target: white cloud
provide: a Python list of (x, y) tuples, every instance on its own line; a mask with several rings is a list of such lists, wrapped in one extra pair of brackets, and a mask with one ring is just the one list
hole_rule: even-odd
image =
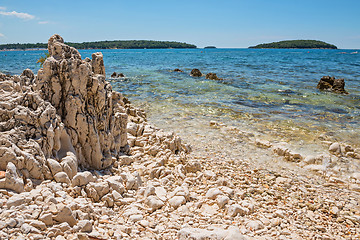
[(6, 10), (6, 7), (0, 6), (0, 10)]
[(1, 33), (0, 32), (0, 37), (5, 37), (5, 35)]
[(51, 22), (47, 21), (39, 21), (38, 24), (49, 24)]
[(27, 13), (21, 13), (14, 11), (10, 12), (0, 11), (0, 15), (9, 16), (14, 16), (18, 18), (20, 18), (26, 20), (30, 20), (35, 18), (36, 17)]

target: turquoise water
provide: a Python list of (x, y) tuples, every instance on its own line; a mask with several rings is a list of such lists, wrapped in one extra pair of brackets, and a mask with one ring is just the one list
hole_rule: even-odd
[[(80, 50), (82, 57), (91, 57), (91, 53), (98, 51), (103, 52), (107, 76), (114, 88), (148, 111), (149, 117), (155, 120), (164, 119), (182, 122), (190, 119), (213, 120), (224, 122), (232, 125), (247, 126), (255, 131), (277, 140), (312, 141), (324, 133), (340, 141), (358, 145), (360, 132), (360, 54), (353, 53), (357, 50), (331, 50), (245, 49), (169, 49), (155, 50), (145, 49), (143, 50)], [(39, 67), (36, 61), (44, 51), (13, 51), (11, 52), (0, 52), (0, 71), (12, 74), (20, 74), (25, 67), (36, 71)], [(324, 74), (345, 79), (348, 96), (318, 91), (316, 87), (319, 80)], [(213, 72), (225, 80), (218, 81), (189, 77), (192, 68), (198, 68), (204, 74)], [(113, 71), (124, 73), (127, 78), (117, 79), (109, 79)], [(171, 72), (176, 68), (180, 68), (184, 73)]]

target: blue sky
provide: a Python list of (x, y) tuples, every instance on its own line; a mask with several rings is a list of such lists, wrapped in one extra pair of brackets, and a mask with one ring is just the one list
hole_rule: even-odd
[(76, 42), (110, 40), (141, 39), (156, 40), (171, 40), (192, 43), (200, 47), (211, 45), (219, 47), (236, 47), (243, 48), (260, 43), (296, 39), (312, 39), (321, 40), (334, 44), (340, 48), (360, 49), (360, 0), (254, 0), (186, 0), (180, 1), (166, 0), (104, 1), (50, 0), (46, 1), (30, 0), (0, 0), (0, 43), (9, 43), (46, 42), (53, 33), (58, 33), (67, 41)]

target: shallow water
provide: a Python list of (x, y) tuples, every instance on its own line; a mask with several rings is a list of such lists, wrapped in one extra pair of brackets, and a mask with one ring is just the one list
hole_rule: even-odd
[[(82, 58), (91, 57), (91, 53), (98, 51), (103, 52), (107, 76), (115, 90), (119, 91), (146, 110), (151, 121), (163, 128), (173, 127), (181, 135), (191, 121), (192, 127), (187, 128), (188, 132), (207, 131), (205, 127), (211, 119), (251, 131), (264, 138), (289, 142), (301, 149), (305, 145), (312, 149), (316, 149), (319, 136), (325, 134), (336, 140), (359, 146), (360, 127), (360, 54), (350, 54), (356, 50), (322, 50), (250, 49), (169, 49), (156, 50), (144, 49), (142, 50), (81, 50)], [(0, 71), (13, 74), (20, 74), (26, 67), (36, 71), (39, 67), (36, 61), (45, 51), (15, 51), (11, 52), (0, 52)], [(325, 75), (345, 78), (348, 95), (338, 95), (317, 90), (316, 86), (320, 78)], [(214, 72), (224, 80), (216, 81), (190, 77), (188, 72), (197, 67), (203, 73)], [(109, 79), (113, 71), (125, 73), (126, 78), (118, 79)], [(171, 72), (176, 68), (183, 69), (183, 73)]]

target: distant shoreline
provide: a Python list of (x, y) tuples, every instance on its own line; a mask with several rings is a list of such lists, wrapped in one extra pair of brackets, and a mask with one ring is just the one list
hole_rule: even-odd
[(336, 46), (322, 41), (314, 40), (288, 40), (284, 41), (274, 42), (271, 43), (259, 44), (255, 46), (250, 46), (249, 48), (271, 49), (338, 49)]

